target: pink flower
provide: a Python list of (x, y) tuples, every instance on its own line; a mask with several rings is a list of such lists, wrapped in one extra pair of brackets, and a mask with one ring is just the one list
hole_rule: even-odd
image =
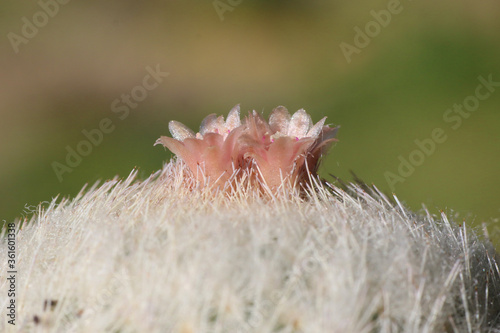
[(244, 157), (253, 159), (257, 167), (257, 171), (272, 190), (278, 187), (283, 181), (288, 179), (294, 184), (307, 181), (309, 173), (316, 174), (319, 158), (324, 154), (332, 142), (336, 141), (335, 137), (338, 127), (332, 128), (324, 125), (325, 117), (313, 126), (311, 118), (302, 108), (291, 116), (285, 107), (279, 106), (272, 111), (268, 123), (255, 111), (248, 116), (246, 120), (247, 129), (240, 139)]
[(272, 111), (268, 123), (257, 111), (250, 112), (241, 124), (239, 104), (229, 112), (226, 122), (223, 116), (218, 117), (214, 114), (207, 116), (203, 121), (200, 127), (200, 132), (196, 134), (184, 125), (175, 121), (169, 122), (169, 129), (173, 138), (163, 136), (154, 144), (162, 144), (170, 150), (186, 163), (192, 174), (199, 180), (203, 179), (222, 184), (228, 181), (235, 171), (244, 171), (254, 174), (274, 192), (285, 180), (289, 180), (292, 184), (297, 185), (308, 181), (310, 174), (315, 175), (319, 164), (320, 157), (324, 154), (334, 141), (338, 127), (332, 128), (325, 124), (326, 116), (313, 126), (311, 118), (302, 108), (291, 116), (285, 107), (279, 106)]
[(161, 144), (167, 148), (185, 162), (194, 176), (199, 180), (205, 180), (209, 182), (219, 182), (224, 183), (233, 173), (237, 167), (233, 164), (238, 161), (238, 150), (236, 146), (238, 139), (242, 132), (243, 128), (241, 125), (239, 104), (229, 112), (226, 122), (222, 116), (216, 117), (214, 113), (206, 117), (202, 122), (199, 133), (195, 133), (180, 122), (174, 121), (169, 121), (169, 130), (173, 138), (162, 136), (157, 140), (155, 144)]

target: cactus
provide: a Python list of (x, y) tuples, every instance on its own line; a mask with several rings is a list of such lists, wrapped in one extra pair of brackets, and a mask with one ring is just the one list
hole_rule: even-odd
[[(125, 179), (116, 178), (83, 190), (73, 199), (54, 200), (26, 223), (16, 232), (18, 257), (18, 321), (16, 327), (0, 321), (1, 332), (27, 332), (41, 330), (45, 332), (453, 332), (495, 332), (500, 329), (500, 275), (497, 256), (491, 244), (464, 225), (457, 225), (445, 215), (434, 217), (425, 210), (419, 214), (408, 211), (395, 196), (391, 200), (376, 188), (352, 184), (339, 187), (319, 178), (315, 173), (321, 155), (331, 143), (336, 130), (324, 125), (324, 119), (314, 126), (305, 112), (300, 111), (290, 118), (284, 108), (276, 108), (268, 122), (252, 111), (242, 124), (235, 108), (226, 119), (209, 116), (198, 135), (175, 121), (169, 125), (174, 138), (163, 137), (158, 141), (179, 155), (144, 181), (137, 180), (135, 170)], [(272, 147), (287, 149), (287, 154), (274, 153)], [(0, 252), (2, 258), (6, 257), (7, 247), (3, 243)], [(2, 259), (2, 272), (8, 271)], [(4, 278), (0, 283), (2, 291), (6, 283)]]

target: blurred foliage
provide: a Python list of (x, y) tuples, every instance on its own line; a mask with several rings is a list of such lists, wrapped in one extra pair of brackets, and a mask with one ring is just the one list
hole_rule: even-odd
[[(152, 146), (158, 136), (168, 134), (168, 120), (177, 119), (195, 130), (204, 116), (210, 113), (226, 114), (232, 106), (240, 102), (243, 110), (257, 109), (267, 115), (276, 105), (286, 105), (291, 112), (304, 107), (316, 121), (325, 114), (333, 124), (340, 124), (339, 142), (325, 160), (320, 174), (330, 180), (329, 172), (350, 181), (350, 170), (390, 194), (391, 190), (384, 175), (388, 171), (397, 173), (400, 155), (406, 158), (417, 148), (413, 140), (429, 138), (434, 128), (442, 128), (448, 137), (404, 182), (396, 185), (395, 192), (411, 209), (420, 210), (422, 202), (436, 215), (441, 209), (450, 214), (460, 214), (467, 224), (478, 227), (484, 222), (488, 224), (491, 238), (500, 243), (500, 177), (498, 173), (500, 162), (500, 88), (454, 131), (442, 118), (445, 111), (474, 93), (480, 75), (500, 82), (499, 3), (491, 0), (481, 2), (463, 1), (401, 1), (401, 13), (392, 15), (390, 22), (348, 63), (340, 47), (341, 42), (354, 44), (355, 27), (363, 28), (374, 19), (372, 12), (386, 9), (390, 1), (328, 2), (296, 0), (292, 1), (242, 1), (220, 16), (212, 1), (155, 1), (144, 3), (136, 1), (74, 2), (59, 6), (57, 13), (15, 52), (9, 40), (9, 33), (22, 34), (23, 17), (32, 22), (34, 15), (42, 10), (38, 2), (5, 2), (1, 4), (0, 28), (4, 36), (0, 50), (1, 74), (0, 109), (3, 119), (0, 123), (1, 185), (0, 220), (10, 221), (28, 213), (28, 207), (56, 196), (74, 196), (84, 184), (119, 176), (124, 178), (136, 166), (143, 178), (161, 167), (171, 156), (161, 148)], [(84, 137), (81, 131), (97, 128), (102, 118), (110, 118), (116, 127), (59, 183), (52, 166), (53, 161), (64, 163), (67, 146), (75, 148)], [(142, 83), (148, 65), (153, 68), (158, 65), (170, 75), (121, 121), (111, 109), (112, 102)]]

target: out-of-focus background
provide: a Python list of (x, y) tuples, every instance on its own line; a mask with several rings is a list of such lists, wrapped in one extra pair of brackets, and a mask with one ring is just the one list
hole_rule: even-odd
[(238, 102), (244, 112), (254, 109), (268, 114), (276, 105), (285, 105), (291, 112), (303, 107), (317, 120), (326, 115), (330, 123), (340, 124), (339, 142), (324, 161), (321, 174), (330, 180), (329, 173), (351, 181), (350, 170), (387, 193), (395, 192), (402, 201), (417, 211), (423, 202), (436, 215), (441, 209), (476, 227), (488, 222), (491, 237), (499, 245), (500, 237), (500, 133), (500, 3), (495, 0), (429, 1), (322, 1), (300, 0), (276, 1), (237, 0), (203, 1), (95, 1), (42, 0), (21, 2), (5, 1), (1, 3), (0, 82), (0, 220), (11, 221), (18, 217), (29, 216), (34, 206), (57, 195), (74, 196), (84, 184), (115, 176), (126, 177), (136, 166), (144, 179), (170, 158), (170, 153), (153, 144), (159, 136), (168, 134), (167, 121), (175, 119), (195, 129), (208, 113), (226, 114)]

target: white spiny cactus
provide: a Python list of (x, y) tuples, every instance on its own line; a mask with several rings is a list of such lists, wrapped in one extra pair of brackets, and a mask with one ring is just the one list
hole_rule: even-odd
[[(495, 252), (487, 240), (482, 240), (464, 225), (458, 226), (445, 216), (418, 215), (389, 200), (374, 188), (371, 192), (354, 184), (344, 190), (321, 181), (312, 174), (302, 187), (282, 185), (271, 189), (264, 182), (259, 182), (260, 191), (255, 191), (251, 168), (229, 176), (225, 188), (219, 183), (208, 184), (196, 177), (182, 160), (174, 160), (144, 181), (137, 181), (135, 171), (125, 180), (115, 179), (82, 192), (74, 199), (52, 204), (34, 216), (17, 232), (18, 274), (17, 294), (18, 318), (16, 327), (0, 321), (1, 332), (340, 332), (500, 332), (500, 274)], [(1, 272), (7, 271), (5, 239), (0, 249)], [(5, 309), (8, 301), (1, 297), (0, 306)], [(5, 291), (6, 279), (1, 279), (0, 289)]]

